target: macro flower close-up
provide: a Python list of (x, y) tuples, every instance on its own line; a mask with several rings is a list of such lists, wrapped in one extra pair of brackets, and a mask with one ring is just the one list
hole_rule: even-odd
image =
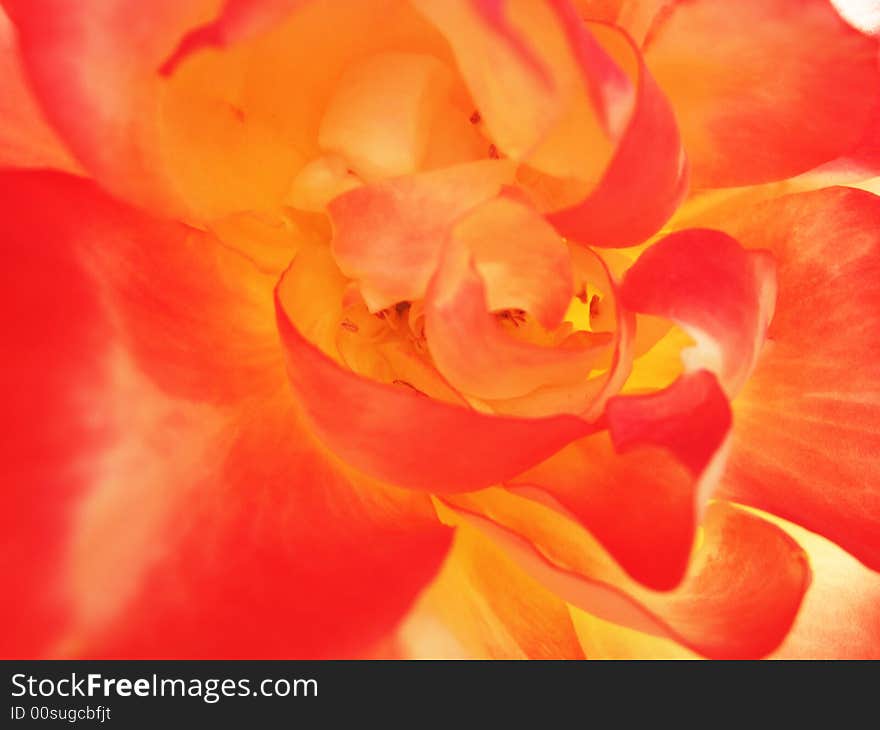
[(880, 5), (861, 0), (0, 0), (0, 224), (3, 246), (4, 414), (3, 465), (4, 658), (723, 659), (880, 659)]

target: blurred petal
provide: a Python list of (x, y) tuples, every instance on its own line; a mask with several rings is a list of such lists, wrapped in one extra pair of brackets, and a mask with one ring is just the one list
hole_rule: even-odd
[(724, 445), (731, 423), (728, 402), (712, 375), (704, 371), (683, 376), (666, 390), (644, 396), (616, 396), (607, 403), (607, 419), (610, 435), (600, 434), (576, 441), (545, 462), (508, 482), (510, 491), (549, 506), (584, 526), (633, 578), (654, 589), (671, 589), (682, 579), (691, 556), (696, 528), (723, 467), (725, 454)]
[(47, 122), (28, 84), (19, 55), (14, 28), (0, 6), (0, 121), (0, 165), (19, 167), (45, 167), (78, 173), (79, 167)]
[[(6, 330), (15, 355), (7, 360), (6, 404), (16, 422), (15, 436), (4, 441), (3, 461), (13, 480), (4, 494), (4, 530), (15, 548), (3, 557), (6, 573), (16, 581), (17, 597), (4, 611), (10, 639), (4, 642), (4, 656), (334, 656), (355, 654), (391, 629), (439, 565), (450, 540), (427, 499), (378, 484), (344, 470), (302, 430), (290, 397), (279, 352), (249, 393), (211, 405), (169, 397), (136, 368), (157, 364), (142, 355), (132, 363), (119, 346), (138, 337), (123, 329), (135, 319), (102, 278), (107, 270), (94, 265), (96, 250), (112, 260), (115, 249), (146, 239), (153, 259), (181, 248), (177, 227), (159, 224), (109, 200), (91, 184), (61, 174), (4, 173), (3, 239), (10, 244), (6, 262), (18, 285), (6, 288), (3, 312), (11, 318)], [(194, 369), (210, 380), (226, 367), (223, 383), (236, 382), (235, 363), (206, 365), (207, 358), (223, 359), (197, 331), (216, 316), (218, 329), (232, 310), (221, 305), (224, 292), (241, 303), (218, 278), (213, 307), (202, 310), (172, 296), (154, 302), (153, 314), (169, 318), (168, 304), (191, 307), (187, 347), (167, 351), (167, 376)], [(210, 275), (193, 256), (191, 269), (176, 269), (181, 280)], [(154, 283), (180, 294), (181, 287), (166, 279)], [(178, 379), (166, 378), (170, 391), (180, 391)], [(255, 323), (244, 318), (235, 323), (245, 331)], [(349, 615), (354, 600), (361, 608), (356, 620)], [(263, 293), (271, 309), (271, 282)], [(268, 342), (279, 348), (271, 327)]]
[(671, 234), (649, 247), (626, 273), (621, 289), (622, 305), (634, 311), (670, 319), (687, 331), (698, 343), (696, 349), (682, 353), (689, 368), (707, 367), (717, 372), (727, 392), (734, 395), (747, 380), (758, 358), (773, 311), (776, 298), (775, 266), (768, 252), (744, 250), (734, 239), (718, 231), (691, 229)]
[(724, 492), (731, 498), (781, 516), (833, 540), (874, 569), (880, 568), (880, 430), (880, 389), (880, 232), (880, 197), (840, 187), (786, 197), (746, 209), (722, 224), (745, 245), (771, 249), (778, 262), (779, 298), (765, 348), (755, 372), (735, 402), (737, 424)]
[[(2, 573), (14, 590), (17, 600), (2, 602), (2, 657), (32, 657), (41, 655), (65, 622), (63, 595), (53, 588), (63, 580), (64, 541), (70, 529), (71, 511), (92, 477), (91, 455), (100, 452), (112, 435), (107, 430), (107, 408), (100, 398), (114, 329), (100, 305), (98, 292), (80, 260), (78, 248), (57, 233), (58, 219), (65, 213), (65, 197), (41, 195), (45, 187), (64, 179), (48, 172), (0, 172), (0, 225), (4, 247), (4, 271), (8, 281), (2, 289), (0, 308), (4, 333), (2, 386), (6, 424), (0, 450), (5, 475), (0, 523), (4, 541)], [(79, 215), (88, 214), (90, 208), (80, 205)]]
[(880, 89), (880, 71), (877, 64), (877, 43), (845, 24), (827, 0), (697, 0), (670, 3), (653, 24), (643, 47), (650, 72), (672, 101), (692, 167), (693, 183), (696, 187), (719, 187), (762, 183), (793, 176), (845, 153), (858, 142), (866, 128)]

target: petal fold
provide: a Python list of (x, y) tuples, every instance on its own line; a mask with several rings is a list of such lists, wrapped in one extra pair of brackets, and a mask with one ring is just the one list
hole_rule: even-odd
[(682, 353), (689, 368), (707, 367), (717, 372), (728, 393), (735, 394), (743, 386), (757, 361), (774, 309), (776, 297), (775, 267), (772, 256), (768, 252), (744, 250), (733, 238), (722, 232), (702, 229), (690, 229), (670, 234), (648, 248), (627, 272), (621, 287), (622, 305), (636, 312), (668, 318), (679, 325), (697, 341), (697, 347)]

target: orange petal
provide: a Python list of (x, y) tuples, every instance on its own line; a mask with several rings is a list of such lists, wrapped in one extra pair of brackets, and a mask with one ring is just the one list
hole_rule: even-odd
[(488, 308), (494, 312), (509, 309), (520, 309), (535, 317), (545, 328), (552, 329), (561, 323), (573, 295), (572, 284), (573, 273), (569, 249), (551, 226), (529, 205), (519, 200), (512, 190), (479, 206), (461, 220), (455, 228), (453, 235), (470, 253), (477, 271), (485, 285)]
[(688, 170), (674, 114), (669, 102), (651, 76), (638, 49), (626, 35), (617, 29), (596, 25), (593, 30), (608, 48), (613, 48), (615, 57), (627, 58), (628, 64), (637, 67), (635, 105), (615, 152), (597, 186), (582, 202), (549, 215), (549, 219), (564, 235), (592, 246), (615, 247), (628, 246), (641, 242), (657, 231), (670, 217), (687, 192)]
[(402, 626), (401, 635), (408, 658), (431, 659), (584, 659), (564, 602), (526, 574), (495, 545), (477, 531), (466, 526), (460, 526), (441, 572), (421, 596)]
[(703, 371), (682, 377), (666, 389), (647, 396), (617, 396), (609, 400), (606, 409), (609, 434), (597, 434), (571, 444), (544, 463), (508, 482), (509, 490), (549, 506), (585, 526), (632, 577), (654, 589), (669, 589), (678, 584), (686, 570), (693, 544), (696, 527), (723, 467), (725, 452), (723, 446), (731, 425), (729, 403), (712, 375)]
[[(482, 399), (502, 399), (523, 396), (545, 385), (573, 384), (587, 379), (593, 364), (610, 338), (605, 334), (586, 333), (585, 344), (571, 347), (544, 347), (512, 338), (489, 311), (485, 286), (466, 247), (457, 240), (445, 252), (438, 272), (432, 280), (426, 299), (425, 334), (433, 360), (439, 371), (460, 391)], [(562, 282), (569, 287), (571, 275)]]
[(467, 524), (493, 540), (532, 577), (572, 605), (608, 621), (673, 640), (698, 653), (713, 658), (740, 658), (765, 656), (780, 644), (794, 621), (811, 576), (806, 558), (794, 541), (772, 524), (726, 504), (711, 504), (702, 523), (704, 539), (696, 551), (684, 581), (673, 591), (657, 593), (629, 580), (584, 530), (552, 511), (493, 489), (437, 506), (440, 517), (450, 525)]
[(469, 490), (504, 480), (546, 458), (566, 443), (591, 431), (593, 427), (572, 415), (534, 420), (491, 416), (433, 400), (406, 389), (369, 380), (341, 367), (302, 336), (298, 328), (297, 311), (285, 309), (297, 266), (297, 259), (276, 289), (276, 309), (279, 332), (288, 355), (288, 373), (295, 392), (320, 439), (347, 462), (366, 473), (395, 484), (440, 492)]
[(513, 169), (509, 162), (489, 160), (455, 166), (445, 169), (373, 184), (346, 193), (331, 202), (329, 211), (334, 227), (332, 249), (343, 273), (359, 282), (363, 297), (371, 311), (377, 311), (402, 301), (423, 298), (429, 281), (437, 266), (442, 248), (448, 238), (454, 223), (469, 210), (498, 193), (504, 183), (512, 181)]
[(340, 79), (323, 117), (319, 132), (319, 144), (324, 151), (342, 154), (354, 172), (367, 181), (416, 173), (421, 168), (427, 148), (433, 119), (449, 101), (452, 85), (452, 72), (435, 57), (425, 54), (386, 52), (355, 62)]
[(848, 26), (826, 0), (698, 0), (673, 3), (655, 20), (644, 46), (645, 59), (654, 77), (672, 101), (692, 167), (693, 182), (696, 187), (717, 187), (753, 184), (788, 178), (844, 154), (860, 140), (877, 101), (880, 76), (877, 65), (877, 43)]
[(880, 198), (865, 192), (841, 187), (786, 197), (747, 209), (722, 224), (747, 245), (770, 248), (779, 263), (779, 299), (767, 346), (751, 379), (735, 402), (737, 423), (725, 492), (731, 497), (802, 525), (840, 544), (869, 566), (880, 570), (880, 459), (878, 383), (880, 379), (880, 234)]
[(636, 312), (668, 318), (679, 325), (698, 342), (696, 349), (682, 353), (689, 368), (707, 367), (717, 372), (727, 392), (734, 395), (747, 380), (758, 358), (774, 308), (776, 297), (775, 267), (772, 257), (766, 251), (746, 251), (733, 239), (721, 232), (701, 229), (691, 229), (672, 233), (649, 247), (626, 273), (621, 289), (621, 304)]
[(620, 126), (630, 111), (632, 92), (627, 78), (584, 27), (574, 10), (565, 2), (536, 3), (517, 0), (456, 0), (442, 3), (416, 2), (418, 9), (446, 35), (491, 139), (504, 154), (549, 174), (593, 182), (608, 161)]

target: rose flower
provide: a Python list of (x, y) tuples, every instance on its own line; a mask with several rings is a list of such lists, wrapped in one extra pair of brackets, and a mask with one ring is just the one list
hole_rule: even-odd
[(815, 0), (80, 0), (2, 0), (2, 194), (5, 412), (3, 506), (6, 584), (4, 657), (879, 657), (880, 640), (880, 200), (871, 191), (878, 166), (878, 44), (857, 5)]

